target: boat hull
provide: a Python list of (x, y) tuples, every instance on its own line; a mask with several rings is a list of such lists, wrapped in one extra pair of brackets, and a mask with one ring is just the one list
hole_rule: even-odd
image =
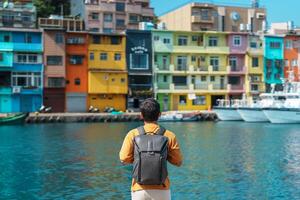
[(264, 113), (262, 109), (258, 108), (239, 108), (238, 111), (244, 121), (249, 122), (269, 122), (269, 120)]
[(295, 124), (300, 123), (300, 109), (279, 109), (273, 108), (275, 109), (264, 109), (263, 111), (271, 123), (278, 124)]
[(225, 121), (241, 121), (243, 120), (239, 113), (238, 112), (237, 108), (214, 108), (214, 110), (213, 110), (217, 115), (220, 120)]
[(11, 116), (3, 118), (0, 119), (0, 125), (12, 125), (21, 124), (25, 122), (25, 120), (29, 115), (29, 113), (21, 113), (23, 114), (18, 114)]

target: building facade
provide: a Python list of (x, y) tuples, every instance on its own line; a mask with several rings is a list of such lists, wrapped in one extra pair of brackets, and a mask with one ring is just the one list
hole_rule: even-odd
[(115, 110), (126, 111), (126, 102), (128, 90), (128, 74), (126, 66), (126, 36), (119, 34), (90, 34), (89, 38), (88, 55), (89, 55), (88, 62), (88, 105), (97, 108), (103, 112), (107, 108), (114, 108)]
[(84, 19), (85, 24), (88, 31), (104, 33), (120, 33), (128, 29), (138, 29), (139, 25), (139, 22), (149, 22), (153, 21), (154, 17), (154, 9), (150, 7), (150, 0), (103, 0), (89, 0), (85, 1), (81, 0), (71, 0), (71, 13), (74, 17), (80, 15), (81, 18)]
[(88, 81), (88, 33), (84, 32), (67, 32), (66, 35), (66, 112), (86, 112), (87, 110)]
[(272, 84), (274, 84), (276, 90), (281, 90), (284, 76), (284, 38), (283, 36), (271, 35), (264, 35), (264, 66), (265, 64), (264, 71), (264, 78), (266, 85), (266, 90), (270, 92)]
[(33, 3), (32, 0), (11, 0), (7, 1), (1, 1), (0, 4), (0, 27), (13, 28), (35, 28), (36, 26), (36, 8)]
[(252, 32), (256, 32), (264, 29), (266, 17), (266, 10), (257, 4), (255, 4), (251, 7), (229, 6), (225, 6), (208, 3), (189, 3), (179, 8), (174, 10), (173, 10), (159, 17), (160, 22), (164, 22), (168, 30), (200, 31), (217, 31), (236, 32), (243, 31)]
[(34, 29), (21, 29), (23, 30), (9, 28), (11, 29), (0, 29), (0, 66), (1, 70), (0, 75), (1, 79), (0, 83), (1, 85), (0, 96), (0, 112), (35, 112), (42, 106), (43, 86), (43, 60), (42, 55), (43, 51), (42, 38), (42, 32)]
[(264, 60), (263, 41), (260, 35), (252, 35), (252, 34), (248, 36), (248, 45), (246, 57), (246, 64), (247, 68), (246, 79), (246, 95), (248, 100), (257, 100), (259, 96), (259, 94), (265, 92), (264, 73)]
[(153, 61), (152, 38), (151, 31), (127, 30), (126, 33), (126, 55), (128, 75), (129, 83), (128, 82), (129, 89), (128, 100), (127, 105), (129, 109), (139, 109), (140, 103), (145, 99), (153, 97), (153, 74), (152, 65)]
[(52, 108), (51, 112), (65, 112), (65, 100), (66, 96), (65, 93), (66, 71), (66, 56), (65, 35), (65, 31), (60, 29), (49, 29), (45, 28), (43, 32), (44, 44), (44, 59), (45, 63), (44, 78), (44, 106)]
[(173, 31), (162, 31), (154, 30), (152, 34), (154, 44), (155, 94), (163, 110), (206, 110), (217, 104), (217, 100), (228, 98), (228, 78), (229, 68), (227, 63), (229, 52), (229, 48), (227, 44), (227, 37), (226, 33), (216, 32), (195, 32)]
[(300, 79), (299, 68), (300, 68), (299, 61), (300, 61), (299, 54), (300, 54), (299, 49), (300, 45), (299, 40), (300, 42), (300, 36), (296, 34), (287, 34), (284, 39), (284, 78), (291, 81), (297, 81), (297, 83)]

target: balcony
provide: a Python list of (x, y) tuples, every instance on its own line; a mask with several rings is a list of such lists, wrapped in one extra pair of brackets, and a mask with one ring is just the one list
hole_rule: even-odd
[(177, 90), (188, 90), (189, 89), (189, 85), (175, 85), (174, 83), (174, 89)]
[(170, 71), (170, 67), (171, 69), (170, 65), (157, 65), (156, 63), (155, 68), (157, 72), (166, 72)]
[(152, 8), (143, 8), (142, 7), (141, 12), (140, 14), (144, 16), (149, 16), (154, 17), (154, 9)]
[(245, 91), (245, 85), (244, 84), (240, 85), (236, 85), (228, 84), (228, 88), (230, 93), (244, 93)]
[(188, 66), (186, 65), (176, 65), (175, 67), (175, 71), (186, 72), (188, 70)]
[(260, 82), (262, 83), (252, 83), (250, 82), (247, 89), (250, 93), (254, 94), (258, 94), (263, 93), (265, 92), (265, 88), (264, 83)]
[(195, 84), (194, 87), (195, 90), (208, 90), (209, 86), (207, 83), (202, 83), (204, 84)]
[(214, 22), (214, 18), (211, 16), (207, 17), (196, 15), (194, 16), (192, 16), (192, 23), (208, 23), (213, 24)]
[(157, 83), (156, 87), (157, 85), (157, 89), (162, 90), (166, 90), (170, 89), (170, 84), (168, 83)]
[(216, 84), (211, 84), (209, 88), (209, 89), (216, 90), (220, 90), (227, 91), (228, 90), (227, 86), (223, 84), (219, 84), (215, 83)]
[(223, 46), (212, 47), (206, 46), (175, 46), (177, 45), (173, 46), (173, 52), (176, 53), (187, 53), (204, 54), (229, 54), (229, 47)]
[(247, 51), (250, 55), (256, 55), (257, 56), (265, 54), (263, 52), (263, 48), (248, 48)]
[(212, 74), (218, 75), (216, 74), (223, 75), (228, 74), (228, 67), (226, 66), (212, 66), (210, 65), (208, 69), (209, 69), (209, 73)]
[(228, 73), (231, 75), (242, 75), (246, 74), (246, 67), (238, 67), (228, 66), (227, 69), (228, 69)]
[(1, 51), (13, 51), (14, 47), (13, 43), (5, 42), (0, 42)]
[(171, 44), (165, 44), (157, 42), (155, 42), (154, 45), (154, 51), (158, 53), (169, 53), (173, 52), (173, 48)]
[(0, 5), (0, 11), (4, 10), (8, 11), (6, 10), (13, 11), (22, 11), (31, 12), (35, 12), (36, 8), (33, 4), (34, 3), (14, 3), (14, 6), (11, 8), (4, 8), (3, 5), (4, 3), (1, 2)]
[(210, 67), (206, 66), (195, 66), (191, 65), (189, 68), (189, 72), (192, 74), (207, 74), (208, 72), (208, 68)]
[(14, 51), (25, 52), (41, 52), (43, 51), (43, 47), (42, 44), (38, 43), (14, 43), (13, 46)]

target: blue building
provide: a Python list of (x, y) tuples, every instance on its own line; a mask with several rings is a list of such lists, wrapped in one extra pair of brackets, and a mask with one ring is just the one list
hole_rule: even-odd
[(153, 61), (152, 38), (151, 31), (141, 30), (126, 30), (126, 56), (128, 71), (129, 88), (128, 103), (128, 108), (133, 109), (138, 109), (141, 102), (147, 98), (153, 97), (153, 67), (152, 69)]
[(264, 77), (266, 84), (266, 88), (269, 92), (271, 88), (271, 84), (275, 84), (276, 86), (276, 90), (281, 90), (282, 88), (282, 81), (284, 77), (284, 36), (265, 35), (264, 42)]
[(13, 112), (33, 112), (38, 110), (42, 106), (43, 82), (43, 62), (42, 55), (43, 51), (42, 32), (34, 29), (0, 29), (0, 113)]

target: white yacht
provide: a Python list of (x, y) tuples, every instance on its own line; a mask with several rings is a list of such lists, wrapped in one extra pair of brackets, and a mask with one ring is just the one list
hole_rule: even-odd
[(291, 93), (286, 95), (286, 99), (284, 103), (281, 104), (279, 103), (276, 104), (278, 105), (270, 108), (264, 108), (263, 111), (264, 113), (271, 122), (272, 123), (281, 124), (296, 123), (300, 123), (300, 93)]
[(238, 112), (238, 108), (242, 105), (242, 100), (231, 100), (233, 101), (225, 100), (218, 100), (218, 106), (214, 107), (213, 110), (221, 121), (241, 121), (243, 120), (241, 116)]

